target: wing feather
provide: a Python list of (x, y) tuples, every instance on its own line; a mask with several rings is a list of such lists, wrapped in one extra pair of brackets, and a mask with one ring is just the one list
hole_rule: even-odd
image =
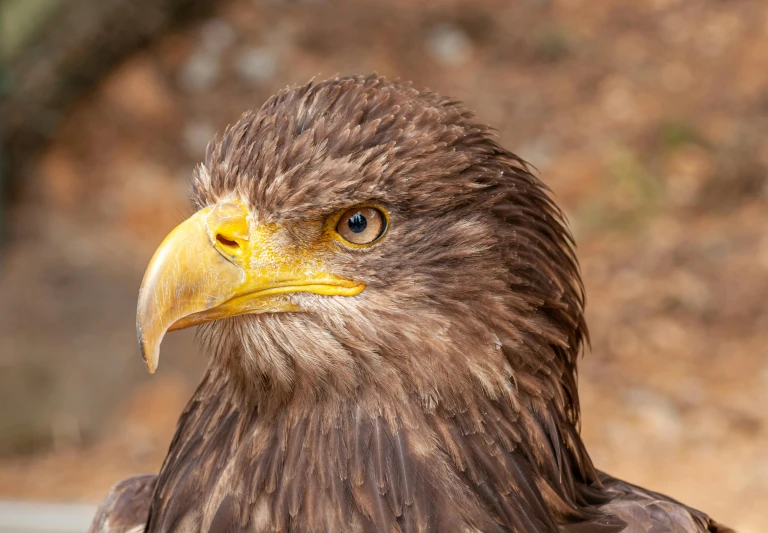
[(626, 522), (627, 526), (623, 533), (735, 533), (730, 529), (719, 524), (703, 513), (690, 508), (668, 497), (633, 485), (601, 473), (601, 480), (605, 489), (614, 498), (603, 507), (609, 515), (615, 516)]
[(152, 474), (147, 474), (130, 477), (120, 482), (113, 487), (98, 509), (88, 533), (143, 533), (147, 521), (151, 500), (157, 480), (157, 476)]

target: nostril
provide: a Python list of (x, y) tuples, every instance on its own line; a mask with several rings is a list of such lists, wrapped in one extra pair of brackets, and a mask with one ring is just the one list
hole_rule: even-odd
[(232, 248), (239, 248), (239, 246), (238, 242), (233, 240), (229, 239), (221, 234), (217, 234), (216, 236), (216, 240), (221, 244), (227, 247)]

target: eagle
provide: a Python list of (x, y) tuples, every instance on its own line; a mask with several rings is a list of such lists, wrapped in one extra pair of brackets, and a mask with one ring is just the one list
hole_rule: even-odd
[(191, 182), (195, 214), (172, 230), (151, 259), (139, 292), (137, 318), (139, 344), (149, 373), (157, 368), (161, 340), (168, 331), (199, 325), (199, 344), (210, 364), (182, 415), (159, 474), (134, 476), (115, 485), (98, 510), (91, 533), (619, 533), (725, 533), (731, 530), (675, 500), (597, 471), (580, 436), (576, 361), (589, 337), (584, 315), (585, 296), (572, 237), (564, 215), (526, 162), (499, 145), (493, 130), (477, 121), (461, 102), (375, 75), (333, 78), (284, 89), (212, 141)]

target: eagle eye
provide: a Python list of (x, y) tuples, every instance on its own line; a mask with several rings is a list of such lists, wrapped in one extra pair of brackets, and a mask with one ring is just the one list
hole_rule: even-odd
[(348, 244), (357, 245), (367, 245), (373, 243), (383, 236), (387, 228), (387, 218), (383, 211), (378, 208), (372, 207), (355, 207), (344, 212), (339, 219), (336, 226), (336, 231)]

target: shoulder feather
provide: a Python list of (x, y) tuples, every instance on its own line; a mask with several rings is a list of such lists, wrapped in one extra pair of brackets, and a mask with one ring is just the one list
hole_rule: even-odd
[(130, 477), (120, 482), (113, 487), (98, 509), (88, 533), (143, 533), (146, 523), (151, 500), (156, 484), (157, 476), (153, 474), (146, 474)]

